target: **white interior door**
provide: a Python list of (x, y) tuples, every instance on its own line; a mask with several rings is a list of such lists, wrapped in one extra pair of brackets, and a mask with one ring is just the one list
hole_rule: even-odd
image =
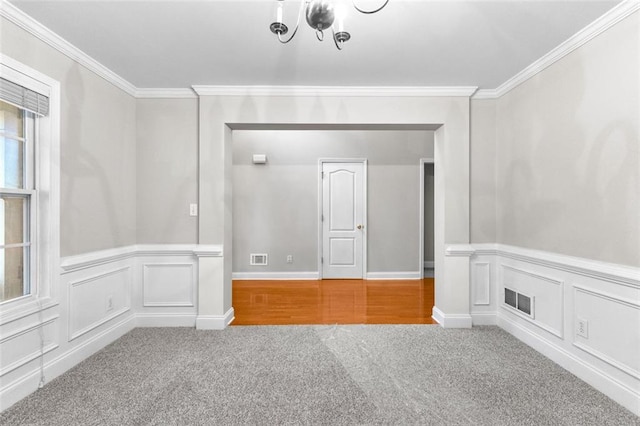
[(353, 278), (362, 279), (364, 270), (365, 210), (365, 162), (354, 163), (322, 162), (322, 278)]

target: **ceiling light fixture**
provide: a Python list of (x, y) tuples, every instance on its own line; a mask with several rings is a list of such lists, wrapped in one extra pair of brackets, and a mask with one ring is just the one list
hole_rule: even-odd
[[(344, 20), (346, 13), (346, 8), (344, 4), (335, 5), (336, 1), (320, 0), (305, 0), (301, 2), (297, 20), (294, 30), (288, 38), (281, 37), (287, 34), (290, 29), (283, 23), (283, 18), (284, 0), (276, 0), (276, 21), (270, 25), (271, 32), (275, 34), (280, 42), (284, 44), (292, 40), (297, 32), (303, 13), (305, 14), (308, 25), (316, 31), (316, 36), (319, 41), (324, 40), (324, 31), (331, 28), (333, 39), (338, 50), (342, 50), (343, 44), (351, 38), (350, 33), (344, 30)], [(365, 10), (357, 6), (353, 0), (353, 7), (359, 12), (365, 14), (371, 14), (376, 13), (381, 10), (388, 4), (389, 0), (385, 0), (381, 6), (373, 10)]]

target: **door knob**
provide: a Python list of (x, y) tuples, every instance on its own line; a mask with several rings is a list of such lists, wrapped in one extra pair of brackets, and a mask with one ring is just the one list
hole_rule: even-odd
[(359, 224), (358, 226), (357, 224), (357, 229), (363, 229), (364, 227), (364, 226)]

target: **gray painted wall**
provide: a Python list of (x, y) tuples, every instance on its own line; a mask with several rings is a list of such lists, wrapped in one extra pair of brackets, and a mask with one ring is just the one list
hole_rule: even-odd
[(496, 113), (497, 100), (471, 100), (470, 134), (470, 153), (471, 157), (470, 164), (470, 239), (472, 243), (496, 243), (496, 204), (497, 200), (496, 161), (496, 128), (497, 124)]
[(497, 241), (505, 244), (640, 267), (640, 128), (640, 12), (636, 12), (580, 48), (503, 96), (498, 102), (497, 165), (498, 198), (497, 205)]
[(198, 202), (197, 188), (198, 146), (197, 99), (138, 99), (137, 104), (137, 202), (136, 206), (137, 218), (137, 242), (150, 244), (155, 243), (197, 243), (197, 217), (189, 216), (189, 204)]
[[(318, 159), (323, 158), (368, 158), (368, 272), (413, 272), (419, 270), (419, 222), (420, 158), (433, 157), (433, 131), (271, 131), (235, 130), (233, 136), (233, 272), (317, 272), (318, 230)], [(267, 253), (270, 257), (268, 267), (249, 266), (250, 253)], [(252, 154), (267, 154), (268, 165), (252, 165)], [(287, 254), (293, 254), (294, 263), (286, 264)]]
[(61, 158), (61, 201), (61, 257), (134, 244), (136, 239), (136, 108), (135, 99), (5, 19), (0, 17), (0, 52), (59, 81), (61, 85), (61, 136), (60, 140)]

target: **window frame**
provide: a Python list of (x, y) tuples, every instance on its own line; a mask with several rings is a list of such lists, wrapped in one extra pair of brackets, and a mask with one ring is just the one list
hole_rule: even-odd
[(0, 76), (15, 83), (49, 97), (50, 107), (48, 116), (35, 116), (34, 135), (35, 143), (33, 147), (34, 155), (31, 164), (32, 191), (30, 211), (30, 232), (31, 236), (29, 277), (30, 281), (30, 294), (0, 302), (0, 326), (37, 312), (48, 309), (59, 304), (58, 291), (60, 259), (60, 179), (59, 175), (60, 153), (60, 83), (53, 79), (3, 54), (0, 54)]
[(37, 235), (35, 231), (38, 218), (38, 198), (36, 168), (36, 162), (38, 155), (36, 140), (38, 134), (37, 125), (38, 120), (35, 114), (20, 108), (22, 116), (22, 137), (11, 135), (4, 135), (10, 139), (17, 140), (23, 143), (23, 188), (4, 188), (0, 189), (2, 195), (25, 200), (26, 209), (23, 213), (23, 242), (7, 245), (1, 244), (5, 250), (22, 247), (24, 260), (23, 271), (23, 293), (26, 283), (29, 293), (0, 302), (0, 306), (27, 297), (34, 293), (38, 285), (32, 280), (36, 277), (37, 253)]

